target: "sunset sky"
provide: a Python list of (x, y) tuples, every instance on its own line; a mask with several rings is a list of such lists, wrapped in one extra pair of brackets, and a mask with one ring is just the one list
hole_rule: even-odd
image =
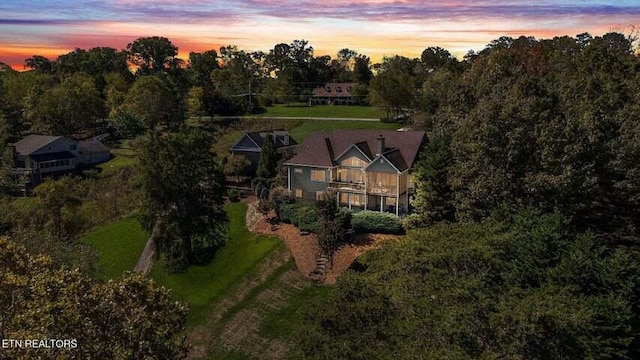
[(347, 47), (368, 55), (376, 62), (386, 55), (418, 56), (427, 46), (442, 46), (457, 56), (463, 56), (469, 49), (480, 50), (490, 41), (504, 35), (515, 37), (527, 35), (543, 38), (587, 32), (598, 36), (610, 31), (630, 32), (632, 24), (640, 27), (640, 0), (595, 1), (567, 0), (546, 1), (496, 0), (459, 1), (455, 0), (321, 0), (229, 0), (223, 1), (175, 0), (3, 0), (0, 6), (0, 61), (21, 69), (25, 58), (38, 54), (52, 59), (75, 48), (106, 46), (122, 49), (138, 37), (158, 35), (169, 38), (179, 49), (181, 58), (187, 58), (189, 51), (202, 51), (232, 44), (246, 50), (268, 50), (278, 43), (289, 43), (295, 39), (307, 39), (314, 48), (316, 55), (328, 54), (334, 56), (338, 49)]

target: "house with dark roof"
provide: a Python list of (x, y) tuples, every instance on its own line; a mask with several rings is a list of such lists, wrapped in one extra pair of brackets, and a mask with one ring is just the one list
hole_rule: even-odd
[(309, 103), (316, 104), (325, 104), (329, 105), (336, 104), (350, 104), (354, 103), (354, 98), (352, 94), (352, 91), (356, 83), (327, 83), (314, 89)]
[(277, 129), (273, 130), (268, 130), (245, 133), (229, 150), (232, 154), (245, 156), (251, 163), (251, 172), (253, 173), (257, 167), (264, 142), (267, 135), (270, 135), (274, 137), (275, 145), (276, 149), (297, 145), (297, 142), (292, 138), (290, 136), (288, 132), (282, 129)]
[(77, 141), (73, 139), (60, 136), (37, 135), (31, 134), (13, 144), (15, 166), (14, 174), (29, 177), (29, 183), (34, 185), (42, 181), (42, 175), (56, 174), (72, 172), (81, 167), (93, 165), (106, 161), (111, 157), (110, 149), (96, 139), (85, 141)]
[(340, 205), (353, 210), (369, 210), (394, 213), (398, 215), (405, 214), (409, 208), (409, 199), (412, 186), (410, 174), (426, 139), (425, 133), (417, 131), (341, 130), (328, 132), (311, 133), (298, 148), (296, 155), (285, 163), (288, 168), (288, 188), (295, 198), (310, 201), (318, 200), (328, 189), (336, 192)]

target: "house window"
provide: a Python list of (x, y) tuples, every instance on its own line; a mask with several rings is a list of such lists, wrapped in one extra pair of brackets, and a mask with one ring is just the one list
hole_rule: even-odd
[(294, 171), (294, 173), (301, 174), (303, 171), (303, 169), (299, 168), (295, 168)]
[(70, 144), (70, 150), (75, 150), (77, 149), (77, 145), (76, 144), (72, 144), (71, 146)]
[(324, 197), (324, 192), (322, 191), (316, 191), (316, 200), (319, 201), (317, 200), (322, 200)]
[(17, 162), (17, 167), (20, 168), (25, 168), (25, 161), (19, 160)]
[(302, 198), (303, 196), (303, 194), (302, 189), (295, 189), (294, 192), (294, 196), (297, 198)]
[(336, 92), (340, 93), (341, 91), (342, 93), (342, 90), (340, 86), (337, 86), (336, 88)]
[(325, 180), (325, 174), (326, 174), (325, 170), (312, 170), (311, 173), (311, 180), (313, 181), (317, 181), (324, 182)]

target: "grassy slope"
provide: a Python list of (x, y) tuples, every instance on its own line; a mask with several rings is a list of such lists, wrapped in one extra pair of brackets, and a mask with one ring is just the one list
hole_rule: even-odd
[(273, 116), (282, 117), (324, 117), (347, 118), (368, 118), (379, 119), (385, 115), (384, 111), (377, 107), (363, 106), (326, 105), (315, 105), (310, 107), (305, 105), (293, 105), (289, 106), (283, 105), (275, 105), (266, 109), (266, 113), (258, 115), (265, 117)]
[(99, 227), (89, 233), (80, 239), (81, 242), (91, 245), (97, 249), (99, 258), (98, 263), (98, 270), (103, 278), (108, 279), (120, 277), (124, 271), (133, 270), (140, 254), (144, 248), (148, 235), (135, 218), (126, 218), (110, 224)]
[(394, 123), (371, 122), (359, 121), (353, 121), (343, 120), (339, 121), (329, 120), (324, 121), (318, 120), (320, 121), (312, 121), (306, 122), (290, 130), (290, 135), (300, 143), (312, 132), (321, 131), (329, 131), (335, 129), (365, 129), (388, 130), (397, 130), (402, 124)]
[(166, 274), (161, 263), (157, 263), (149, 275), (160, 284), (173, 290), (174, 295), (178, 299), (187, 301), (191, 307), (191, 311), (188, 317), (188, 326), (192, 327), (204, 321), (213, 302), (227, 291), (237, 282), (253, 270), (260, 261), (277, 248), (284, 245), (278, 238), (256, 235), (251, 233), (246, 229), (245, 222), (246, 205), (241, 203), (232, 203), (225, 207), (230, 220), (229, 233), (229, 240), (225, 246), (217, 251), (213, 260), (206, 266), (191, 266), (185, 274)]
[(111, 174), (113, 172), (122, 168), (135, 165), (137, 163), (136, 154), (135, 150), (130, 146), (128, 139), (113, 146), (111, 152), (114, 157), (110, 160), (97, 166), (97, 168), (102, 169), (101, 174), (104, 176)]

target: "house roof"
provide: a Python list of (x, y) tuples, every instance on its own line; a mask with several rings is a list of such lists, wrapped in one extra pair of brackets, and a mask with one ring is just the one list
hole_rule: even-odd
[[(286, 130), (282, 129), (276, 129), (272, 130), (269, 130), (250, 132), (244, 134), (243, 137), (247, 137), (251, 139), (253, 143), (257, 144), (257, 149), (261, 149), (267, 134), (271, 134), (274, 135), (275, 142), (276, 148), (286, 146), (297, 145), (297, 143), (289, 134)], [(234, 149), (242, 141), (241, 137), (230, 149)], [(288, 144), (285, 144), (285, 137), (288, 137)]]
[(29, 155), (61, 138), (61, 136), (55, 136), (41, 135), (31, 134), (22, 139), (15, 143), (15, 148), (17, 153), (21, 155)]
[(80, 141), (79, 144), (79, 151), (86, 154), (91, 153), (109, 152), (110, 148), (105, 145), (101, 142), (97, 140), (93, 139), (95, 140), (84, 141)]
[(357, 83), (328, 83), (321, 86), (316, 87), (313, 91), (313, 95), (319, 97), (347, 97), (351, 96), (351, 91), (353, 87)]
[(291, 164), (324, 167), (331, 167), (335, 165), (335, 158), (333, 154), (341, 154), (349, 147), (354, 144), (370, 157), (374, 158), (376, 154), (372, 153), (370, 149), (377, 149), (377, 139), (381, 134), (385, 139), (385, 150), (383, 154), (391, 163), (402, 172), (414, 164), (425, 137), (425, 133), (421, 131), (407, 131), (403, 132), (372, 130), (334, 130), (330, 132), (318, 132), (310, 134), (298, 148), (296, 155), (286, 163)]

